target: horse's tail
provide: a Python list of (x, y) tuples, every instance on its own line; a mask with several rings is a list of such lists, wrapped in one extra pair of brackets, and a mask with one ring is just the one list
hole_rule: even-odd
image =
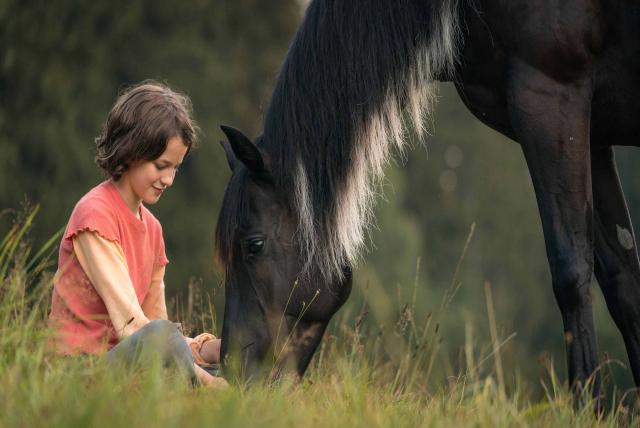
[(355, 262), (364, 244), (365, 229), (371, 222), (377, 182), (381, 177), (391, 146), (404, 147), (405, 118), (409, 118), (420, 135), (424, 131), (425, 115), (430, 112), (434, 95), (432, 83), (434, 77), (452, 74), (456, 50), (458, 0), (316, 0), (311, 3), (283, 66), (267, 115), (265, 126), (265, 148), (270, 155), (276, 181), (283, 191), (296, 195), (291, 209), (297, 214), (299, 224), (297, 238), (306, 261), (305, 272), (323, 275), (327, 279), (341, 278), (343, 268)]

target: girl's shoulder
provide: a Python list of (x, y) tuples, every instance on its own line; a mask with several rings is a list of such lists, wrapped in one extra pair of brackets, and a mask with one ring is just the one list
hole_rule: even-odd
[(114, 202), (113, 197), (109, 188), (109, 182), (103, 182), (92, 189), (81, 198), (75, 206), (70, 217), (65, 234), (64, 238), (69, 238), (78, 233), (84, 231), (91, 231), (96, 232), (105, 238), (114, 241), (119, 241), (118, 213), (117, 215), (118, 207)]
[(109, 188), (112, 183), (106, 181), (99, 184), (93, 188), (82, 197), (75, 206), (74, 211), (83, 211), (87, 210), (92, 211), (101, 211), (106, 209), (108, 211), (115, 211), (115, 207), (113, 201), (113, 197)]

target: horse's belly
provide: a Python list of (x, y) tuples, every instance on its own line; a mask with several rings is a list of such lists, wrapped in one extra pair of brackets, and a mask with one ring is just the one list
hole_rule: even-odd
[[(640, 147), (640, 126), (638, 122), (640, 119), (640, 114), (637, 113), (638, 105), (633, 106), (622, 103), (616, 105), (594, 109), (592, 116), (591, 146), (599, 148), (613, 146), (633, 146)], [(633, 108), (636, 108), (634, 116), (624, 114)], [(617, 112), (621, 112), (619, 116)]]
[(591, 144), (600, 147), (616, 145), (635, 146), (640, 146), (640, 73), (628, 68), (620, 67), (597, 72), (596, 85), (592, 106), (591, 125)]
[(592, 109), (592, 131), (591, 136), (592, 144), (599, 146), (624, 145), (640, 146), (640, 3), (635, 0), (623, 0), (610, 3), (603, 11), (607, 15), (609, 24), (605, 33), (603, 48), (595, 61), (595, 88)]
[(470, 112), (484, 124), (510, 138), (516, 140), (509, 118), (503, 91), (499, 90), (495, 86), (487, 85), (480, 83), (468, 83), (456, 82), (456, 88), (461, 99)]

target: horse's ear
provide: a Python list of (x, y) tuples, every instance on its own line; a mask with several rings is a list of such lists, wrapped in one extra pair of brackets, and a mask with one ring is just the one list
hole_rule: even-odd
[(229, 166), (232, 172), (236, 169), (238, 161), (230, 145), (227, 141), (221, 140), (220, 143), (224, 150), (227, 160)]
[(229, 164), (232, 170), (236, 167), (238, 161), (242, 162), (248, 169), (254, 172), (264, 172), (266, 168), (265, 156), (260, 149), (241, 132), (234, 128), (222, 125), (221, 128), (227, 137), (229, 142), (228, 146), (223, 143)]

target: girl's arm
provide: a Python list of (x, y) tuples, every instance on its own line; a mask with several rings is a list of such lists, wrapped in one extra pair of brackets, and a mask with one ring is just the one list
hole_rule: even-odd
[[(149, 320), (158, 319), (168, 319), (165, 297), (165, 286), (164, 281), (165, 267), (161, 266), (156, 269), (153, 275), (151, 284), (147, 295), (142, 303), (142, 309), (145, 315)], [(208, 333), (203, 333), (194, 338), (184, 337), (191, 349), (195, 362), (200, 365), (208, 365), (214, 363), (219, 363), (220, 348), (221, 344), (220, 340), (213, 335)]]
[(121, 248), (117, 243), (103, 238), (96, 232), (87, 231), (79, 233), (73, 237), (73, 245), (74, 251), (82, 268), (105, 304), (111, 321), (120, 340), (127, 337), (149, 322), (138, 302), (135, 291), (130, 279), (124, 255)]
[[(163, 280), (165, 272), (165, 266), (157, 267), (153, 275), (151, 284), (147, 295), (142, 303), (142, 309), (145, 315), (149, 320), (160, 319), (168, 319), (165, 297), (165, 285)], [(220, 348), (221, 345), (220, 340), (213, 335), (208, 333), (203, 333), (194, 338), (185, 337), (196, 363), (202, 365), (206, 365), (219, 362)]]
[[(129, 276), (125, 258), (121, 248), (117, 243), (104, 239), (95, 232), (85, 231), (74, 236), (72, 240), (75, 254), (82, 268), (105, 304), (111, 320), (120, 340), (130, 335), (149, 322), (139, 303)], [(228, 385), (224, 379), (213, 377), (194, 363), (194, 368), (197, 376), (204, 385), (215, 387), (224, 387)], [(155, 296), (152, 302), (157, 314), (163, 315), (166, 320), (166, 306), (164, 302), (164, 285), (162, 281), (164, 274), (164, 267), (161, 273), (157, 271), (154, 280), (159, 278), (162, 285), (161, 297)], [(156, 294), (161, 289), (157, 284), (155, 288)]]
[(142, 309), (144, 313), (149, 320), (160, 319), (168, 319), (165, 297), (165, 286), (164, 281), (165, 267), (161, 266), (156, 268), (153, 274), (149, 290), (147, 295), (142, 303)]

